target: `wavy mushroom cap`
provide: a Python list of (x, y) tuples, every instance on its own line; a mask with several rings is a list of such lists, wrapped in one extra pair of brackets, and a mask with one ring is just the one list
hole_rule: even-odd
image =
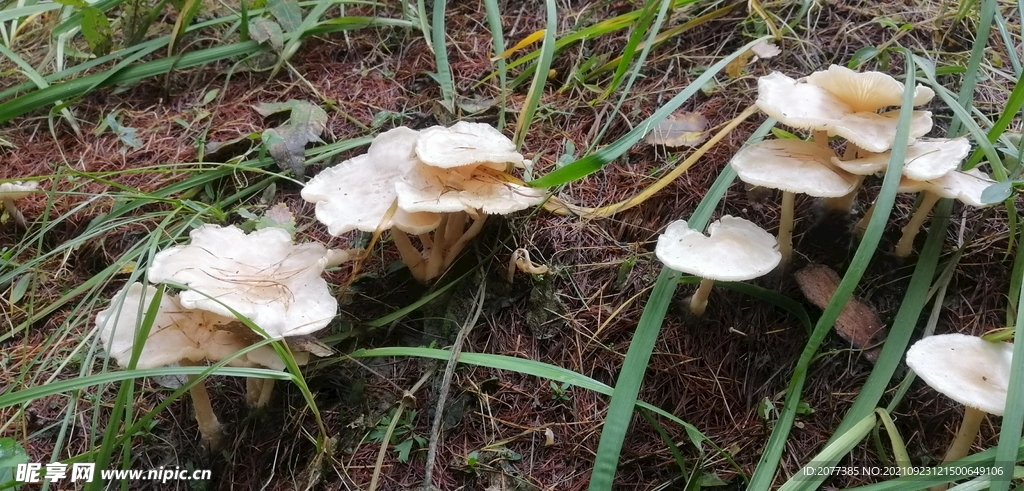
[[(902, 174), (913, 180), (924, 181), (941, 177), (957, 169), (970, 152), (970, 142), (965, 138), (935, 139), (919, 140), (907, 146)], [(889, 163), (891, 152), (884, 152), (861, 158), (843, 161), (836, 157), (831, 158), (831, 163), (855, 175), (868, 175), (884, 171)]]
[(155, 283), (174, 282), (186, 285), (191, 289), (180, 294), (180, 304), (186, 308), (206, 310), (223, 316), (234, 317), (225, 305), (245, 316), (266, 331), (271, 338), (309, 334), (326, 327), (337, 313), (337, 302), (330, 292), (327, 283), (321, 276), (328, 260), (326, 247), (318, 243), (293, 244), (287, 231), (274, 227), (257, 230), (248, 235), (235, 226), (205, 225), (190, 232), (191, 241), (189, 245), (176, 246), (158, 253), (149, 269), (149, 280)]
[(39, 185), (39, 181), (30, 181), (26, 182), (18, 181), (13, 181), (0, 184), (0, 199), (13, 200), (19, 200), (38, 190)]
[[(901, 105), (905, 88), (904, 84), (887, 74), (875, 71), (857, 72), (839, 65), (831, 65), (827, 70), (815, 72), (808, 76), (807, 83), (824, 89), (845, 103), (855, 112), (874, 112), (885, 107)], [(913, 106), (924, 105), (934, 97), (934, 91), (926, 86), (919, 85), (915, 88)]]
[(986, 188), (996, 183), (985, 173), (977, 169), (972, 169), (967, 171), (956, 171), (950, 172), (938, 178), (926, 181), (919, 181), (911, 179), (905, 176), (901, 178), (898, 189), (899, 192), (908, 193), (927, 191), (934, 193), (944, 198), (956, 199), (965, 204), (978, 208), (990, 206), (995, 203), (985, 203), (982, 199), (982, 194)]
[(659, 238), (656, 247), (656, 256), (667, 266), (675, 270), (718, 281), (744, 281), (762, 276), (773, 270), (782, 260), (775, 237), (748, 220), (727, 215), (709, 225), (707, 236), (689, 227), (685, 219), (672, 222)]
[[(414, 148), (420, 133), (405, 127), (398, 127), (375, 136), (366, 154), (360, 155), (320, 172), (303, 187), (301, 195), (304, 200), (315, 204), (316, 219), (325, 224), (332, 235), (337, 236), (353, 230), (372, 232), (378, 229), (397, 197), (395, 185), (404, 175), (422, 165), (415, 154)], [(426, 233), (435, 229), (440, 224), (440, 216), (432, 213), (415, 213), (399, 209), (394, 212), (390, 221), (384, 224), (384, 229), (389, 229), (393, 226), (412, 234)]]
[(830, 149), (805, 141), (788, 139), (786, 140), (767, 140), (744, 148), (735, 154), (730, 163), (741, 179), (750, 184), (819, 197), (841, 197), (853, 191), (859, 183), (856, 177), (831, 165), (831, 159), (837, 156)]
[(524, 157), (515, 150), (515, 144), (507, 137), (490, 125), (482, 123), (458, 122), (450, 127), (436, 126), (420, 131), (415, 146), (416, 154), (423, 163), (430, 166), (442, 168), (449, 168), (480, 164), (503, 164), (495, 168), (502, 169), (507, 162), (520, 167), (524, 165)]
[(958, 402), (994, 415), (1002, 415), (1005, 409), (1008, 389), (1013, 348), (1012, 344), (1001, 342), (989, 342), (979, 337), (960, 334), (945, 334), (926, 337), (915, 343), (906, 354), (906, 364), (932, 388)]
[(469, 165), (450, 169), (426, 168), (419, 171), (407, 174), (406, 179), (396, 184), (399, 208), (410, 211), (444, 213), (478, 210), (486, 214), (506, 214), (525, 209), (543, 202), (547, 194), (545, 190), (502, 180), (485, 166), (479, 165)]
[[(181, 305), (178, 297), (166, 294), (161, 299), (149, 335), (144, 344), (136, 368), (143, 369), (172, 365), (186, 360), (191, 362), (220, 361), (230, 357), (252, 343), (246, 337), (225, 328), (237, 319), (201, 310), (190, 310)], [(140, 283), (134, 283), (122, 289), (113, 299), (110, 306), (96, 315), (96, 322), (101, 342), (108, 353), (121, 366), (127, 366), (130, 360), (139, 326), (157, 290), (152, 286), (145, 286)], [(252, 367), (261, 366), (276, 369), (284, 369), (284, 363), (270, 346), (263, 346), (234, 359), (228, 364), (234, 366)]]
[[(873, 111), (890, 104), (882, 105), (868, 111), (857, 109), (867, 107), (862, 95), (856, 95), (857, 91), (851, 88), (844, 88), (829, 76), (819, 82), (841, 91), (849, 101), (823, 87), (806, 82), (801, 82), (778, 72), (758, 78), (758, 89), (757, 106), (768, 115), (791, 127), (816, 131), (825, 131), (831, 136), (839, 136), (852, 142), (860, 148), (872, 152), (883, 152), (891, 148), (898, 123), (899, 111), (891, 111), (880, 114)], [(910, 139), (916, 139), (928, 133), (932, 126), (931, 113), (927, 111), (914, 111), (911, 118)]]

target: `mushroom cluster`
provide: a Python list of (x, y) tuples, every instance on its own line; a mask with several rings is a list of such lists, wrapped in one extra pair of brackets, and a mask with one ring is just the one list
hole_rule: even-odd
[[(834, 64), (827, 70), (814, 73), (800, 81), (777, 72), (759, 79), (757, 105), (762, 111), (790, 127), (811, 131), (812, 140), (768, 140), (744, 148), (733, 157), (731, 163), (741, 180), (750, 184), (783, 190), (778, 241), (784, 264), (791, 258), (794, 192), (827, 199), (826, 205), (834, 209), (850, 209), (864, 176), (884, 171), (888, 163), (899, 114), (899, 110), (879, 111), (900, 104), (905, 87), (889, 75), (878, 72), (856, 72)], [(900, 192), (924, 191), (921, 206), (907, 225), (895, 254), (902, 257), (909, 255), (914, 238), (926, 215), (940, 197), (956, 198), (973, 206), (981, 206), (980, 192), (993, 181), (979, 171), (961, 172), (957, 169), (971, 148), (966, 139), (918, 140), (932, 129), (931, 112), (914, 110), (911, 118), (910, 137)], [(935, 93), (927, 87), (917, 86), (914, 90), (914, 105), (919, 106), (931, 100)], [(830, 135), (846, 139), (846, 148), (841, 158), (829, 146)]]
[(16, 206), (15, 202), (26, 197), (33, 192), (38, 191), (39, 181), (29, 181), (25, 182), (19, 181), (0, 183), (0, 201), (2, 201), (4, 209), (13, 220), (21, 227), (27, 228), (27, 222), (24, 216)]
[[(122, 366), (127, 366), (137, 344), (142, 343), (136, 368), (150, 368), (178, 364), (197, 364), (227, 360), (233, 366), (284, 369), (285, 363), (270, 346), (262, 346), (239, 356), (238, 352), (263, 339), (262, 333), (255, 332), (239, 321), (236, 313), (249, 319), (273, 340), (310, 334), (327, 326), (337, 313), (337, 303), (321, 274), (333, 255), (320, 243), (294, 244), (289, 233), (281, 228), (269, 227), (246, 234), (235, 226), (204, 225), (190, 232), (191, 243), (158, 252), (148, 270), (150, 282), (188, 287), (178, 295), (168, 294), (161, 297), (148, 337), (142, 341), (136, 336), (157, 288), (139, 282), (124, 286), (107, 309), (98, 313), (96, 319), (100, 338), (106, 351)], [(213, 448), (218, 447), (220, 425), (212, 409), (204, 383), (200, 381), (190, 389), (200, 430), (206, 442)], [(270, 400), (273, 379), (259, 380), (248, 379), (246, 400), (259, 408)], [(295, 361), (303, 365), (308, 359), (309, 353), (294, 352)]]
[[(493, 127), (480, 123), (461, 122), (449, 127), (436, 126), (420, 131), (399, 127), (380, 134), (374, 139), (367, 152), (320, 172), (304, 186), (301, 195), (307, 201), (315, 204), (316, 217), (335, 236), (354, 230), (369, 232), (389, 229), (404, 262), (418, 281), (425, 282), (440, 276), (472, 238), (481, 231), (487, 215), (512, 213), (539, 204), (547, 197), (545, 191), (508, 181), (504, 172), (508, 166), (523, 166), (525, 161), (512, 142)], [(409, 235), (417, 236), (422, 249), (417, 249)]]

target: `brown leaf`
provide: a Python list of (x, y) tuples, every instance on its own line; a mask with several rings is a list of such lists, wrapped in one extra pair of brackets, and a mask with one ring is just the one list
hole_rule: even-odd
[(706, 130), (708, 126), (708, 120), (702, 114), (694, 112), (676, 111), (657, 124), (647, 136), (645, 140), (648, 144), (657, 145), (663, 145), (671, 147), (685, 146), (694, 147), (704, 142), (707, 137)]
[[(886, 335), (885, 328), (874, 308), (862, 300), (851, 297), (840, 313), (835, 324), (835, 331), (859, 350), (878, 344)], [(840, 282), (840, 278), (836, 272), (823, 265), (812, 264), (795, 273), (795, 278), (802, 292), (809, 301), (824, 310), (833, 296)], [(876, 361), (880, 350), (876, 347), (865, 351), (865, 356), (872, 361)]]

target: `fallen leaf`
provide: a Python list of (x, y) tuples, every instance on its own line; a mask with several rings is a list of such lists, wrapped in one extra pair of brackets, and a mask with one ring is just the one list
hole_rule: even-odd
[[(864, 352), (866, 358), (874, 362), (880, 353), (880, 347), (873, 347), (885, 339), (886, 331), (875, 309), (867, 303), (852, 296), (840, 313), (835, 323), (835, 331), (859, 350), (871, 347)], [(840, 278), (836, 272), (823, 265), (812, 264), (795, 273), (795, 278), (805, 297), (812, 303), (824, 310), (833, 296), (840, 282)]]
[(320, 135), (325, 129), (328, 117), (325, 111), (319, 107), (306, 101), (292, 100), (283, 103), (268, 103), (260, 104), (254, 107), (257, 112), (264, 116), (287, 110), (291, 110), (288, 122), (276, 128), (267, 129), (262, 135), (262, 140), (268, 151), (280, 168), (292, 170), (297, 178), (303, 179), (305, 172), (305, 144), (313, 142), (322, 142)]
[(708, 121), (702, 114), (694, 112), (676, 111), (656, 125), (646, 137), (645, 141), (649, 144), (656, 145), (664, 145), (670, 147), (687, 146), (692, 147), (703, 143), (707, 137), (706, 130), (708, 126)]

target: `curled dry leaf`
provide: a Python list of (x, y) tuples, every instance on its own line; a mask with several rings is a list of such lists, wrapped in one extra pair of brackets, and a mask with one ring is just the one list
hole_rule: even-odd
[[(877, 344), (885, 338), (886, 332), (876, 310), (864, 301), (851, 297), (837, 318), (835, 325), (836, 332), (858, 349), (863, 349)], [(833, 296), (841, 280), (836, 272), (823, 265), (812, 264), (795, 273), (795, 278), (805, 297), (812, 303), (824, 310)], [(877, 360), (880, 350), (877, 346), (865, 351), (865, 356), (873, 362)]]
[(703, 143), (707, 138), (706, 130), (708, 126), (708, 121), (705, 116), (696, 112), (676, 111), (657, 124), (647, 136), (645, 140), (648, 144), (672, 147), (686, 146), (693, 147)]
[(555, 443), (555, 436), (553, 430), (550, 428), (545, 428), (545, 442), (544, 446), (547, 447), (553, 446)]

